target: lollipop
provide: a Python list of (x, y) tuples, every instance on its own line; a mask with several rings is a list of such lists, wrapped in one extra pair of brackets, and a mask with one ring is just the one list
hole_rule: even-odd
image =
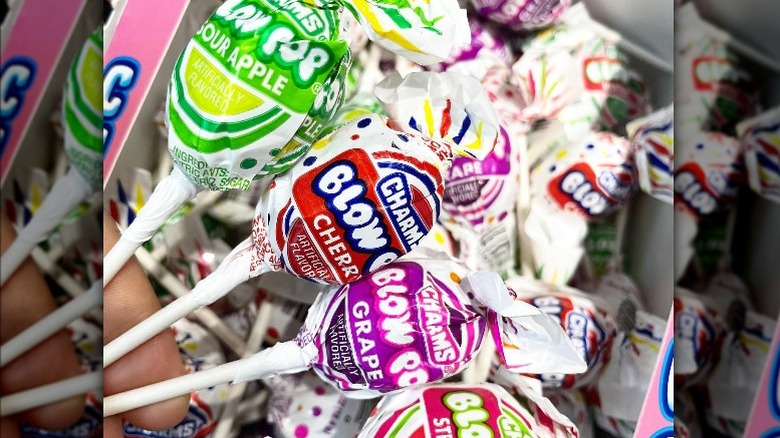
[[(295, 2), (295, 15), (262, 2), (232, 0), (221, 5), (190, 41), (178, 59), (169, 82), (167, 106), (169, 149), (175, 165), (172, 174), (160, 182), (142, 210), (106, 257), (104, 279), (107, 284), (141, 244), (150, 238), (159, 226), (185, 202), (204, 189), (218, 190), (247, 189), (254, 177), (286, 171), (306, 150), (340, 103), (343, 80), (351, 61), (348, 45), (338, 27), (338, 11)], [(304, 17), (310, 25), (304, 26), (296, 16)]]
[(612, 42), (602, 38), (597, 38), (587, 44), (576, 52), (575, 56), (579, 64), (583, 90), (577, 100), (563, 109), (559, 115), (570, 138), (575, 138), (591, 130), (622, 133), (625, 124), (631, 120), (644, 115), (649, 111), (649, 101), (644, 84), (638, 74), (629, 68), (626, 55)]
[[(395, 122), (394, 126), (406, 126), (407, 132), (395, 130), (379, 117), (371, 115), (346, 124), (320, 140), (287, 172), (274, 178), (258, 204), (251, 237), (239, 244), (214, 273), (200, 282), (190, 294), (176, 301), (107, 345), (104, 364), (108, 365), (181, 317), (222, 297), (236, 285), (265, 272), (281, 270), (323, 284), (343, 284), (348, 283), (389, 263), (414, 248), (428, 232), (438, 216), (443, 192), (443, 177), (455, 151), (468, 155), (482, 157), (493, 147), (498, 127), (484, 94), (479, 94), (479, 84), (473, 79), (451, 73), (415, 73), (402, 80), (391, 76), (386, 82), (398, 85), (398, 96), (390, 94), (390, 84), (383, 89), (390, 98), (398, 97), (391, 109), (402, 115), (402, 123)], [(442, 139), (438, 141), (410, 133), (415, 127)], [(424, 96), (422, 104), (402, 98), (411, 93)]]
[(673, 200), (674, 168), (674, 144), (673, 105), (662, 109), (628, 123), (626, 127), (627, 133), (636, 148), (634, 156), (637, 170), (638, 184), (641, 190), (661, 201), (671, 204)]
[(407, 438), (462, 437), (471, 436), (505, 438), (522, 436), (531, 438), (578, 437), (577, 428), (547, 401), (542, 411), (537, 404), (529, 409), (526, 404), (517, 400), (501, 386), (490, 383), (475, 385), (447, 383), (425, 386), (383, 398), (361, 432), (359, 438), (375, 437), (380, 438), (390, 437)]
[(519, 175), (519, 151), (512, 147), (512, 143), (506, 131), (502, 128), (499, 140), (491, 153), (482, 161), (461, 156), (454, 160), (447, 179), (443, 200), (443, 222), (446, 227), (453, 225), (450, 229), (461, 245), (461, 259), (466, 261), (466, 265), (479, 269), (486, 269), (494, 271), (505, 277), (514, 270), (514, 258), (516, 239), (514, 235), (516, 226), (513, 208), (517, 194)]
[(518, 89), (527, 106), (524, 110), (525, 117), (529, 120), (545, 119), (554, 117), (566, 106), (575, 101), (582, 91), (582, 81), (571, 73), (577, 71), (577, 62), (570, 52), (563, 48), (546, 48), (542, 49), (531, 49), (525, 52), (521, 57), (512, 67), (511, 84)]
[(352, 398), (368, 398), (447, 378), (464, 369), (480, 349), (486, 330), (491, 330), (494, 340), (502, 346), (499, 350), (507, 368), (517, 372), (582, 372), (586, 367), (557, 323), (538, 309), (521, 301), (515, 301), (498, 276), (486, 272), (472, 273), (454, 261), (421, 250), (418, 257), (395, 262), (342, 287), (334, 287), (320, 296), (310, 310), (305, 324), (295, 341), (280, 343), (249, 358), (230, 363), (218, 368), (131, 391), (106, 399), (106, 415), (111, 415), (146, 404), (174, 397), (191, 388), (199, 388), (230, 381), (238, 382), (261, 378), (280, 373), (294, 373), (311, 367), (323, 379)]
[(509, 47), (502, 37), (481, 24), (476, 19), (469, 22), (471, 33), (471, 43), (467, 46), (454, 50), (446, 61), (434, 65), (429, 68), (434, 71), (452, 71), (471, 76), (479, 80), (483, 79), (488, 70), (496, 66), (501, 67), (506, 67), (510, 64), (511, 58)]
[[(230, 0), (221, 5), (190, 41), (176, 63), (168, 89), (169, 149), (175, 165), (172, 174), (161, 182), (143, 210), (106, 257), (104, 279), (107, 284), (134, 252), (173, 212), (203, 189), (220, 190), (247, 189), (251, 181), (260, 176), (284, 172), (306, 153), (342, 101), (345, 80), (351, 61), (349, 47), (340, 28), (338, 4), (314, 4), (296, 0), (281, 3), (259, 0)], [(465, 43), (466, 13), (450, 0), (428, 2), (424, 4), (377, 4), (360, 1), (343, 4), (366, 29), (370, 39), (417, 62), (428, 64), (447, 58), (451, 47)]]
[(70, 169), (52, 188), (31, 219), (3, 254), (0, 263), (0, 285), (4, 284), (38, 244), (44, 241), (61, 221), (80, 203), (84, 201), (99, 188), (102, 180), (102, 148), (101, 144), (102, 106), (101, 100), (102, 80), (102, 27), (93, 32), (84, 43), (68, 70), (63, 91), (62, 110), (65, 152), (70, 164)]
[(677, 159), (674, 180), (675, 230), (675, 277), (680, 278), (693, 254), (692, 242), (697, 232), (698, 222), (704, 218), (723, 211), (733, 202), (743, 181), (744, 170), (741, 158), (743, 146), (736, 140), (723, 134), (708, 132), (698, 132), (691, 135), (685, 135)]
[(574, 388), (586, 386), (596, 380), (608, 358), (612, 342), (616, 334), (616, 328), (611, 316), (606, 313), (606, 305), (597, 297), (589, 296), (576, 289), (565, 287), (548, 285), (541, 282), (520, 277), (514, 277), (507, 280), (507, 286), (517, 294), (517, 298), (534, 305), (561, 325), (584, 361), (588, 364), (588, 370), (582, 375), (546, 373), (537, 376), (545, 388)]
[(531, 207), (523, 229), (531, 240), (534, 260), (543, 280), (564, 285), (572, 275), (584, 252), (583, 243), (587, 230), (587, 221), (610, 213), (621, 207), (634, 191), (635, 181), (630, 143), (614, 134), (604, 132), (589, 134), (549, 152), (531, 172)]
[(570, 5), (570, 0), (500, 0), (496, 1), (484, 0), (471, 0), (474, 6), (479, 14), (512, 30), (524, 30), (542, 28), (552, 24)]
[(740, 139), (745, 146), (745, 162), (749, 184), (752, 190), (762, 196), (775, 202), (780, 202), (780, 106), (760, 115), (737, 124), (737, 133)]

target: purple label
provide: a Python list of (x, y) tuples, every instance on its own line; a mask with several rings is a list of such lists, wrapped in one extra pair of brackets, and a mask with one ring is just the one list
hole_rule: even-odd
[(569, 4), (571, 0), (474, 0), (475, 5), (478, 9), (478, 13), (493, 20), (513, 27), (528, 28), (532, 28), (544, 26), (553, 22), (565, 9)]
[(501, 195), (511, 168), (511, 148), (507, 132), (502, 128), (496, 146), (484, 160), (478, 160), (466, 157), (458, 157), (454, 159), (446, 183), (443, 201), (443, 209), (451, 215), (468, 217), (474, 226), (482, 224), (484, 212), (490, 208)]
[(343, 390), (366, 388), (385, 391), (436, 381), (455, 373), (471, 356), (479, 344), (485, 329), (485, 322), (470, 306), (463, 303), (457, 294), (435, 279), (416, 263), (404, 262), (392, 264), (345, 287), (334, 299), (337, 303), (331, 307), (325, 322), (327, 326), (320, 336), (322, 353), (317, 368), (336, 381)]

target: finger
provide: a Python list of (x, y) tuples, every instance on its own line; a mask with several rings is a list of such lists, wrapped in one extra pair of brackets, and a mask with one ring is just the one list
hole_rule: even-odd
[[(61, 330), (3, 367), (0, 373), (0, 391), (4, 395), (10, 394), (75, 376), (83, 372), (67, 330)], [(56, 309), (57, 305), (44, 280), (33, 261), (29, 257), (7, 281), (0, 293), (0, 342), (5, 342)], [(20, 413), (16, 418), (29, 424), (34, 427), (55, 430), (67, 428), (77, 422), (83, 413), (85, 404), (85, 396), (81, 395)], [(0, 215), (0, 246), (3, 252), (13, 242), (15, 235), (11, 224), (4, 215)], [(57, 366), (51, 366), (55, 359)]]
[[(186, 373), (173, 333), (169, 330), (159, 334), (105, 369), (104, 374), (104, 394), (110, 395), (176, 377)], [(160, 309), (160, 304), (143, 270), (133, 257), (120, 271), (104, 290), (104, 345)], [(125, 412), (123, 416), (135, 426), (151, 430), (158, 430), (170, 428), (178, 424), (185, 416), (189, 403), (188, 395)], [(107, 252), (118, 240), (119, 234), (115, 224), (108, 215), (104, 213), (104, 248)]]

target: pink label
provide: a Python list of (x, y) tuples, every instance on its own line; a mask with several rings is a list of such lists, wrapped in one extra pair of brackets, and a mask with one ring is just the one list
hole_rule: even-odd
[(133, 0), (127, 2), (104, 55), (104, 186), (109, 178), (136, 118), (156, 76), (189, 2), (185, 0), (169, 0), (162, 2), (155, 0)]
[(439, 388), (433, 387), (424, 391), (422, 397), (425, 408), (427, 423), (427, 437), (488, 436), (503, 436), (502, 431), (499, 427), (497, 420), (501, 415), (498, 398), (489, 390), (475, 387), (463, 388)]
[(778, 318), (769, 355), (762, 377), (745, 432), (745, 437), (768, 438), (780, 437), (780, 384), (777, 380), (780, 380), (780, 318)]
[(674, 315), (672, 310), (668, 319), (665, 332), (650, 384), (636, 428), (634, 437), (661, 438), (674, 436), (673, 423), (674, 418), (673, 401), (673, 362), (674, 344), (673, 340), (674, 332)]
[[(27, 0), (22, 5), (10, 35), (0, 55), (0, 74), (2, 78), (3, 95), (2, 102), (2, 117), (0, 121), (0, 149), (2, 156), (0, 160), (0, 181), (4, 182), (11, 164), (16, 154), (46, 87), (67, 43), (85, 1), (81, 0)], [(41, 34), (45, 29), (45, 37)]]

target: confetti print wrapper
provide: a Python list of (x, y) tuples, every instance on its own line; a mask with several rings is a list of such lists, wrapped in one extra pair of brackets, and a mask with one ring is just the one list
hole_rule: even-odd
[(672, 105), (635, 120), (627, 124), (626, 129), (629, 137), (636, 148), (634, 155), (638, 179), (638, 184), (641, 190), (657, 199), (669, 204), (673, 204), (674, 172), (674, 110)]
[(582, 92), (574, 102), (562, 109), (559, 115), (569, 138), (576, 138), (590, 131), (606, 131), (623, 134), (626, 123), (649, 112), (649, 100), (645, 85), (637, 73), (629, 68), (627, 56), (612, 42), (601, 37), (589, 42), (574, 54), (578, 63), (580, 78), (582, 82)]
[[(123, 432), (125, 437), (135, 437), (168, 438), (172, 436), (181, 436), (204, 437), (213, 432), (228, 396), (229, 388), (228, 384), (221, 384), (211, 388), (199, 390), (191, 394), (189, 407), (185, 418), (177, 425), (172, 428), (160, 431), (146, 430), (141, 429), (124, 420), (123, 425)], [(195, 323), (185, 319), (176, 323), (173, 328), (179, 351), (188, 373), (209, 369), (225, 363), (225, 359), (217, 339), (206, 330)]]
[(454, 160), (448, 175), (443, 200), (443, 222), (446, 227), (451, 224), (456, 225), (450, 229), (460, 244), (460, 257), (467, 265), (476, 269), (485, 269), (494, 271), (506, 278), (514, 269), (514, 256), (517, 244), (514, 205), (518, 189), (520, 156), (518, 148), (513, 148), (512, 141), (506, 131), (502, 127), (498, 142), (492, 151), (483, 161), (465, 157), (459, 157)]
[(452, 259), (456, 259), (457, 249), (458, 251), (457, 243), (452, 236), (448, 229), (439, 223), (436, 223), (431, 229), (428, 235), (424, 238), (422, 240), (419, 246), (428, 250), (444, 254)]
[(470, 40), (469, 28), (466, 10), (461, 8), (456, 0), (353, 0), (338, 2), (349, 10), (362, 25), (370, 40), (385, 48), (418, 64), (425, 66), (441, 62), (448, 58), (454, 48), (466, 46)]
[(566, 49), (559, 48), (555, 49), (534, 49), (526, 51), (516, 63), (512, 65), (511, 83), (520, 91), (523, 100), (526, 104), (524, 112), (527, 119), (532, 120), (553, 118), (565, 107), (574, 102), (583, 90), (582, 81), (574, 73), (579, 69), (576, 60), (572, 54)]
[[(504, 363), (515, 372), (526, 370), (559, 370), (584, 371), (584, 364), (559, 326), (539, 309), (514, 299), (496, 274), (485, 272), (473, 273), (461, 265), (440, 255), (421, 254), (421, 258), (412, 257), (391, 264), (348, 285), (333, 288), (321, 296), (310, 310), (305, 324), (294, 343), (280, 344), (253, 357), (236, 376), (236, 382), (265, 377), (269, 372), (268, 355), (281, 346), (288, 352), (282, 362), (273, 365), (275, 372), (292, 372), (311, 366), (320, 377), (352, 398), (368, 398), (440, 380), (456, 374), (466, 367), (480, 349), (487, 330), (493, 331), (495, 340), (503, 339), (504, 348), (513, 348), (513, 354), (504, 356)], [(521, 327), (525, 330), (518, 333), (511, 330)]]
[(516, 136), (525, 136), (530, 129), (530, 123), (524, 112), (527, 104), (524, 100), (523, 94), (510, 82), (511, 71), (507, 68), (502, 66), (497, 66), (488, 70), (485, 76), (482, 80), (482, 85), (490, 100), (504, 128), (511, 134), (510, 138), (514, 140)]
[(596, 296), (600, 297), (605, 304), (609, 315), (611, 315), (619, 330), (623, 332), (628, 332), (634, 329), (637, 322), (637, 312), (643, 308), (641, 293), (637, 285), (629, 276), (612, 268), (611, 271), (604, 275), (599, 281), (592, 292)]
[(708, 423), (726, 436), (743, 436), (745, 426), (758, 390), (757, 386), (768, 359), (768, 354), (776, 321), (753, 311), (747, 311), (744, 315), (743, 325), (737, 330), (728, 332), (724, 338), (719, 361), (706, 383), (709, 396), (706, 413)]
[(398, 73), (391, 74), (376, 86), (374, 92), (383, 105), (390, 119), (407, 132), (419, 133), (433, 140), (448, 144), (457, 155), (483, 160), (493, 148), (498, 138), (500, 128), (497, 116), (487, 96), (477, 80), (460, 74), (449, 72), (438, 73), (428, 72), (421, 72), (408, 75), (402, 78)]
[(513, 30), (525, 30), (542, 28), (551, 24), (563, 14), (570, 4), (571, 0), (470, 0), (479, 15)]
[[(680, 79), (675, 81), (675, 98), (678, 103), (680, 125), (689, 125), (703, 130), (720, 132), (733, 135), (735, 126), (739, 121), (756, 114), (760, 107), (756, 84), (750, 72), (743, 67), (744, 63), (728, 46), (726, 42), (695, 30), (703, 28), (692, 23), (689, 29), (681, 34), (675, 63), (676, 75)], [(686, 17), (680, 20), (685, 23)], [(688, 11), (695, 9), (687, 7)]]
[(565, 284), (574, 272), (584, 252), (583, 242), (587, 232), (587, 221), (610, 213), (621, 207), (634, 191), (635, 179), (630, 142), (611, 133), (591, 133), (586, 136), (558, 147), (547, 154), (531, 172), (531, 206), (523, 230), (531, 241), (534, 261), (539, 275), (546, 281), (558, 284)]
[(722, 318), (727, 325), (732, 329), (740, 327), (743, 321), (745, 311), (753, 310), (754, 307), (752, 303), (750, 290), (743, 280), (732, 272), (729, 267), (721, 266), (716, 274), (712, 276), (703, 292), (704, 295), (710, 298), (715, 310)]
[(478, 80), (482, 80), (490, 69), (496, 67), (507, 67), (511, 64), (512, 56), (508, 45), (500, 35), (476, 20), (469, 20), (471, 32), (471, 43), (467, 46), (454, 50), (446, 61), (430, 66), (431, 70), (440, 72), (445, 71), (451, 71), (473, 77)]
[(745, 146), (745, 162), (749, 185), (754, 192), (776, 203), (780, 203), (780, 106), (758, 116), (744, 121), (737, 125), (737, 135)]
[(675, 387), (680, 388), (688, 388), (704, 381), (714, 366), (723, 336), (724, 327), (714, 309), (714, 305), (709, 298), (679, 287), (675, 291), (674, 303), (675, 339)]
[[(419, 438), (482, 436), (501, 438), (517, 437), (540, 438), (561, 438), (578, 437), (576, 427), (555, 411), (553, 419), (542, 411), (540, 420), (521, 402), (517, 401), (505, 388), (488, 382), (475, 386), (466, 384), (448, 383), (446, 384), (430, 385), (383, 398), (361, 432), (359, 438), (378, 437)], [(551, 423), (557, 420), (561, 423), (554, 423), (555, 431), (550, 430)]]
[(349, 399), (332, 387), (323, 382), (313, 371), (291, 375), (280, 375), (262, 380), (273, 394), (269, 399), (268, 412), (268, 421), (274, 425), (277, 438), (329, 438), (352, 437), (357, 434), (374, 406), (373, 401)]
[(576, 348), (581, 359), (588, 363), (587, 371), (581, 374), (541, 373), (532, 376), (541, 380), (543, 388), (581, 388), (595, 382), (598, 378), (604, 365), (609, 359), (609, 352), (616, 333), (616, 327), (611, 315), (607, 314), (606, 305), (597, 297), (587, 295), (576, 289), (560, 286), (555, 286), (538, 281), (519, 277), (513, 277), (506, 281), (507, 286), (516, 293), (517, 298), (534, 306), (548, 315), (562, 327)]
[(681, 145), (674, 177), (674, 204), (676, 209), (689, 215), (697, 221), (702, 218), (725, 209), (734, 201), (744, 181), (744, 167), (742, 163), (743, 146), (739, 141), (723, 134), (708, 132), (699, 132), (688, 138)]
[(638, 311), (636, 317), (636, 323), (632, 330), (618, 334), (613, 344), (610, 358), (596, 385), (600, 402), (599, 409), (602, 415), (615, 421), (635, 425), (639, 417), (653, 372), (666, 326), (665, 320), (643, 311)]

